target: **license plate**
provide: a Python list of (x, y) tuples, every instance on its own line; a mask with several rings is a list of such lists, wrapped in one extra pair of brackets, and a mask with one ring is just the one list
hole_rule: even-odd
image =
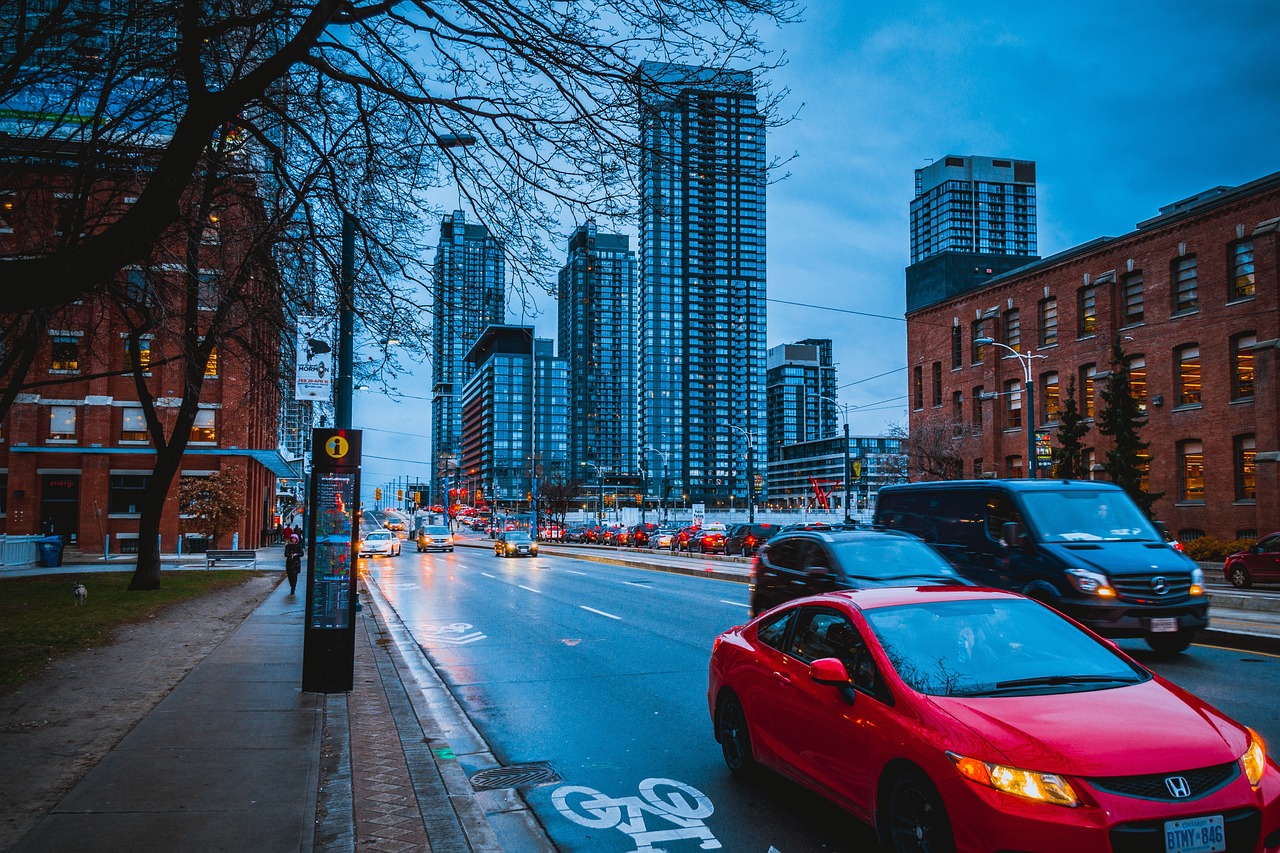
[(1164, 824), (1166, 853), (1215, 853), (1226, 850), (1224, 823), (1221, 814), (1197, 818), (1167, 821)]
[(1178, 622), (1176, 617), (1162, 617), (1149, 619), (1149, 628), (1152, 633), (1165, 633), (1176, 632), (1178, 629)]

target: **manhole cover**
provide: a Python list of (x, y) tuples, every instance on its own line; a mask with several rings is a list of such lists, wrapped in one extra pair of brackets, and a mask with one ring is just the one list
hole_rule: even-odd
[(534, 762), (481, 770), (470, 777), (473, 789), (479, 791), (526, 787), (561, 782), (561, 778), (548, 762)]

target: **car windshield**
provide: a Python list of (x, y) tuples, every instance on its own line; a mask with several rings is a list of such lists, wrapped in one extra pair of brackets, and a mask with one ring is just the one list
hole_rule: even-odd
[(392, 538), (392, 534), (388, 532), (382, 532), (371, 532), (366, 536), (366, 540), (388, 540)]
[(505, 541), (512, 542), (524, 543), (532, 541), (530, 537), (527, 533), (521, 532), (508, 532), (505, 537)]
[(1026, 492), (1021, 497), (1030, 522), (1039, 533), (1043, 542), (1114, 541), (1122, 540), (1163, 541), (1161, 536), (1150, 522), (1124, 493), (1110, 490), (1071, 489), (1062, 491)]
[(445, 527), (440, 526), (438, 527), (426, 527), (422, 529), (422, 532), (430, 536), (448, 536), (450, 533), (449, 529)]
[(889, 535), (868, 535), (847, 539), (838, 539), (831, 544), (840, 566), (851, 578), (880, 579), (913, 578), (947, 580), (959, 577), (949, 563), (930, 547), (922, 542), (904, 537)]
[(896, 672), (908, 686), (921, 694), (954, 696), (1000, 696), (1074, 692), (1102, 689), (1146, 681), (1151, 675), (1120, 656), (1048, 608), (1025, 598), (941, 601), (870, 609), (863, 612)]

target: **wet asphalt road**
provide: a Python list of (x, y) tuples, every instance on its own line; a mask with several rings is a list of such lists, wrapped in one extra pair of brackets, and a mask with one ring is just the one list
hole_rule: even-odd
[[(416, 554), (410, 540), (402, 557), (366, 562), (381, 590), (420, 643), (503, 765), (548, 761), (562, 782), (521, 789), (556, 845), (562, 851), (635, 851), (646, 840), (671, 853), (721, 848), (749, 853), (866, 850), (875, 846), (870, 830), (819, 798), (776, 777), (745, 783), (727, 773), (711, 730), (705, 692), (710, 646), (717, 633), (747, 619), (747, 585), (601, 564), (560, 557), (496, 558), (491, 551), (461, 547), (454, 553)], [(1144, 663), (1259, 730), (1270, 743), (1280, 743), (1280, 725), (1271, 700), (1280, 681), (1280, 658), (1201, 647), (1167, 662), (1146, 653), (1144, 644), (1124, 641), (1120, 645)]]

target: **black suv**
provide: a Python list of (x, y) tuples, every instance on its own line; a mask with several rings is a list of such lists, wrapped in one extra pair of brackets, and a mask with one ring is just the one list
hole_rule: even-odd
[(841, 589), (902, 586), (969, 585), (940, 554), (916, 536), (894, 531), (838, 530), (783, 532), (769, 540), (760, 550), (753, 564), (750, 583), (750, 608), (753, 617), (777, 605), (796, 598)]
[(731, 555), (751, 556), (766, 542), (782, 530), (778, 525), (766, 523), (752, 523), (750, 524), (739, 524), (730, 529), (724, 543), (724, 554)]

